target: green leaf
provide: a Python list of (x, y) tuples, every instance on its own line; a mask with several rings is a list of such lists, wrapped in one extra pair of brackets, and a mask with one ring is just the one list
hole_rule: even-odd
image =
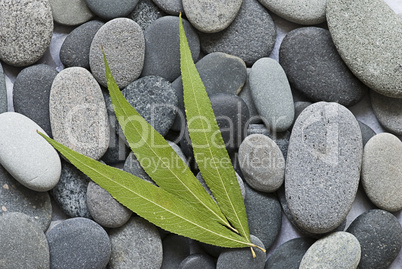
[(244, 203), (234, 170), (227, 152), (209, 99), (204, 86), (192, 59), (191, 53), (184, 30), (181, 17), (180, 15), (180, 38), (181, 68), (183, 87), (184, 102), (189, 132), (194, 152), (195, 159), (202, 175), (204, 179), (214, 196), (219, 206), (232, 225), (237, 229), (242, 236), (250, 240), (247, 218)]
[(202, 207), (195, 207), (191, 205), (186, 201), (148, 182), (133, 175), (116, 168), (108, 166), (70, 149), (41, 133), (40, 134), (45, 139), (76, 167), (100, 186), (108, 191), (115, 199), (140, 216), (154, 224), (168, 231), (200, 241), (209, 244), (225, 247), (255, 247), (255, 245), (250, 243), (244, 238), (222, 225), (216, 221), (212, 220), (213, 216), (211, 212)]

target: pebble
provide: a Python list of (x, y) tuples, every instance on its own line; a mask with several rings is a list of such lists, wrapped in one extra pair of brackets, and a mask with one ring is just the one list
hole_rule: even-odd
[(400, 43), (402, 39), (402, 21), (394, 11), (383, 0), (363, 1), (333, 0), (328, 0), (326, 14), (329, 30), (337, 49), (343, 60), (353, 73), (364, 83), (370, 88), (384, 95), (395, 98), (402, 98), (402, 76), (401, 67), (402, 57)]
[(277, 248), (274, 251), (268, 259), (265, 265), (265, 269), (293, 269), (299, 268), (300, 263), (303, 257), (307, 251), (314, 241), (308, 238), (295, 238), (282, 244)]
[(47, 48), (49, 47), (53, 32), (53, 18), (50, 4), (48, 0), (22, 0), (18, 1), (0, 1), (0, 29), (2, 37), (0, 40), (0, 59), (10, 65), (19, 67), (31, 65), (40, 59), (44, 54)]
[(262, 58), (253, 64), (250, 74), (250, 89), (256, 107), (259, 113), (267, 127), (275, 132), (282, 132), (287, 130), (292, 125), (294, 117), (294, 107), (293, 98), (290, 86), (284, 71), (278, 62), (270, 58)]
[(105, 23), (95, 20), (85, 23), (74, 29), (65, 39), (60, 49), (59, 57), (65, 68), (66, 67), (82, 67), (88, 69), (90, 68), (89, 61), (90, 47), (93, 39), (96, 33)]
[(158, 76), (145, 76), (131, 83), (121, 91), (126, 99), (146, 121), (154, 127), (157, 132), (163, 136), (167, 134), (170, 128), (173, 124), (176, 116), (176, 108), (178, 105), (178, 101), (175, 90), (172, 86), (170, 82), (163, 78)]
[(105, 72), (104, 60), (101, 48), (103, 47), (111, 72), (117, 84), (120, 89), (124, 88), (139, 77), (144, 66), (145, 46), (144, 34), (140, 26), (132, 20), (127, 18), (117, 18), (108, 22), (99, 29), (93, 38), (90, 49), (89, 60), (90, 68), (93, 75), (102, 86), (107, 87), (107, 82)]
[(291, 0), (259, 0), (267, 9), (275, 13), (279, 16), (287, 20), (298, 24), (307, 25), (319, 24), (325, 21), (326, 7), (327, 0), (304, 0), (295, 2)]
[(345, 232), (336, 232), (317, 241), (309, 248), (303, 257), (299, 269), (326, 268), (336, 268), (353, 269), (357, 268), (360, 260), (361, 252), (359, 241), (352, 234)]
[(58, 23), (63, 25), (72, 26), (79, 25), (86, 22), (90, 20), (94, 15), (88, 7), (85, 2), (85, 0), (49, 0), (50, 5), (52, 10), (53, 20)]
[(286, 198), (290, 212), (298, 226), (308, 232), (318, 234), (329, 232), (339, 226), (344, 220), (350, 209), (355, 198), (359, 182), (362, 154), (362, 140), (360, 128), (354, 115), (343, 106), (336, 103), (318, 102), (307, 107), (299, 116), (293, 128), (290, 139), (285, 172), (285, 186)]
[(285, 160), (281, 151), (277, 144), (270, 138), (262, 134), (252, 134), (254, 135), (247, 136), (240, 146), (239, 148), (238, 157), (241, 170), (247, 183), (253, 188), (258, 191), (265, 192), (274, 192), (281, 186), (284, 180), (285, 168)]
[(234, 21), (224, 30), (217, 33), (205, 34), (207, 33), (200, 33), (201, 47), (203, 51), (207, 54), (220, 51), (240, 58), (249, 66), (262, 57), (268, 57), (273, 49), (276, 38), (276, 31), (274, 23), (267, 10), (256, 0), (243, 1), (243, 3), (239, 12)]
[[(146, 47), (144, 65), (141, 76), (155, 75), (160, 76), (170, 81), (173, 81), (180, 76), (180, 58), (179, 21), (179, 17), (169, 16), (164, 16), (153, 22), (144, 32), (145, 42)], [(192, 56), (194, 62), (198, 58), (200, 51), (199, 37), (191, 25), (187, 20), (183, 19), (183, 25), (192, 55)]]
[(360, 129), (362, 134), (363, 146), (364, 147), (369, 140), (374, 136), (377, 134), (367, 125), (360, 121), (358, 121)]
[(35, 65), (26, 68), (21, 71), (16, 78), (13, 88), (13, 99), (14, 111), (25, 115), (39, 125), (50, 137), (52, 136), (49, 112), (49, 101), (51, 86), (55, 78), (58, 73), (53, 67), (43, 64)]
[(46, 269), (50, 268), (49, 259), (49, 247), (44, 233), (35, 221), (23, 213), (12, 212), (0, 216), (0, 236), (1, 240), (0, 249), (2, 256), (0, 263), (0, 267), (9, 269), (32, 268), (42, 268)]
[(261, 119), (255, 106), (255, 104), (252, 98), (251, 89), (250, 91), (249, 75), (251, 71), (251, 68), (247, 68), (247, 78), (245, 83), (238, 96), (242, 98), (245, 102), (246, 103), (249, 110), (250, 116), (250, 124), (260, 123)]
[(104, 229), (94, 221), (84, 218), (72, 218), (63, 221), (55, 226), (45, 234), (48, 241), (50, 253), (50, 262), (51, 268), (105, 268), (109, 260), (111, 253), (111, 244), (108, 235)]
[(180, 12), (183, 12), (182, 0), (153, 0), (154, 3), (162, 10), (167, 13), (171, 15), (179, 15)]
[(49, 106), (51, 127), (53, 136), (55, 140), (74, 150), (91, 158), (99, 160), (106, 151), (108, 147), (110, 138), (109, 125), (104, 98), (100, 87), (89, 71), (81, 67), (71, 67), (63, 70), (57, 75), (53, 82), (50, 93), (50, 101)]
[(379, 208), (392, 212), (396, 212), (402, 209), (402, 197), (401, 193), (402, 185), (402, 141), (397, 137), (388, 133), (380, 133), (371, 138), (367, 143), (364, 149), (362, 171), (362, 183), (365, 191), (370, 200)]
[[(259, 268), (263, 268), (265, 263), (266, 254), (257, 248), (253, 248), (255, 252), (256, 256), (255, 258), (252, 256), (250, 248), (237, 248), (233, 249), (228, 249), (222, 252), (219, 256), (217, 262), (216, 269), (235, 269), (254, 268), (258, 269)], [(251, 242), (263, 248), (264, 248), (264, 244), (255, 236), (251, 234), (250, 236)]]
[(133, 20), (141, 27), (144, 32), (148, 26), (153, 22), (158, 19), (165, 15), (154, 3), (152, 0), (140, 0), (137, 4), (132, 12), (129, 16), (132, 20)]
[(221, 31), (225, 29), (232, 23), (239, 11), (243, 1), (241, 0), (230, 0), (223, 2), (211, 0), (183, 0), (182, 2), (183, 8), (187, 18), (194, 27), (198, 30), (202, 32), (209, 33), (215, 33)]
[(50, 193), (59, 207), (67, 216), (72, 217), (80, 217), (91, 218), (90, 212), (89, 212), (87, 204), (87, 190), (88, 184), (90, 180), (87, 176), (77, 169), (76, 167), (65, 161), (62, 161), (62, 170), (59, 183), (52, 189)]
[[(200, 182), (201, 184), (210, 196), (214, 199), (213, 195), (210, 189), (206, 183), (200, 172), (199, 172), (196, 177)], [(243, 180), (237, 172), (235, 172), (238, 184), (239, 184), (240, 190), (244, 201), (246, 193), (244, 184)]]
[(45, 232), (50, 224), (52, 217), (52, 204), (48, 192), (37, 192), (29, 189), (20, 184), (0, 165), (0, 208), (1, 206), (0, 216), (12, 212), (19, 212), (27, 215), (38, 224), (39, 227)]
[(382, 127), (383, 127), (390, 132), (396, 135), (402, 135), (402, 98), (392, 98), (385, 96), (381, 95), (374, 91), (371, 91), (371, 102), (373, 110), (377, 119), (380, 123)]
[(122, 205), (116, 200), (104, 189), (92, 181), (90, 181), (87, 188), (87, 197), (86, 201), (89, 212), (93, 219), (99, 224), (104, 227), (111, 228), (117, 228), (123, 226), (130, 218), (133, 212)]
[(190, 255), (180, 263), (178, 269), (215, 269), (216, 267), (215, 261), (209, 256), (205, 254), (193, 254), (191, 255)]
[(168, 234), (163, 240), (163, 261), (161, 269), (165, 269), (178, 268), (180, 264), (186, 257), (190, 255), (190, 250), (189, 239), (185, 237), (174, 234)]
[(0, 113), (6, 112), (8, 110), (7, 95), (7, 91), (5, 79), (5, 75), (2, 66), (1, 62), (0, 64)]
[(139, 0), (122, 0), (118, 1), (110, 0), (84, 0), (90, 10), (103, 19), (108, 20), (114, 19), (120, 17), (125, 17), (130, 14), (137, 4)]
[(282, 41), (279, 55), (280, 63), (285, 71), (291, 85), (295, 89), (301, 92), (313, 101), (319, 101), (336, 102), (346, 106), (350, 106), (355, 104), (360, 101), (367, 91), (367, 87), (355, 77), (342, 60), (331, 38), (330, 32), (326, 29), (315, 27), (303, 27), (290, 31)]
[(275, 194), (271, 194), (259, 192), (254, 190), (249, 186), (245, 183), (246, 194), (245, 205), (249, 226), (250, 233), (256, 235), (263, 243), (267, 250), (272, 246), (279, 235), (281, 229), (282, 219), (282, 213), (280, 204)]
[(154, 225), (139, 217), (132, 217), (124, 226), (110, 231), (110, 239), (112, 247), (111, 257), (108, 266), (109, 269), (126, 268), (143, 268), (152, 269), (161, 268), (162, 260), (163, 256), (162, 243), (158, 230)]
[(24, 115), (14, 112), (5, 112), (0, 115), (0, 126), (3, 126), (0, 130), (0, 164), (20, 183), (26, 187), (33, 190), (42, 192), (50, 190), (58, 183), (61, 171), (61, 167), (59, 155), (53, 147), (42, 137), (37, 132), (38, 129), (41, 133), (45, 133), (42, 128)]
[(148, 175), (141, 166), (139, 162), (133, 153), (134, 152), (130, 152), (130, 153), (125, 161), (123, 169), (124, 171), (129, 173), (151, 183), (155, 184), (154, 182)]
[(375, 209), (366, 212), (356, 218), (349, 227), (347, 231), (355, 236), (358, 240), (361, 246), (361, 259), (359, 264), (359, 268), (370, 269), (384, 269), (388, 268), (398, 255), (402, 246), (402, 227), (397, 218), (389, 212), (383, 210)]

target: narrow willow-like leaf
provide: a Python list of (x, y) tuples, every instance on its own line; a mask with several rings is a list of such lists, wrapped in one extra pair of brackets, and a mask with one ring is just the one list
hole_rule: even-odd
[(106, 165), (74, 151), (40, 133), (45, 139), (76, 167), (100, 186), (109, 192), (115, 199), (140, 216), (154, 224), (168, 231), (200, 241), (205, 243), (229, 248), (250, 246), (255, 247), (242, 237), (214, 220), (211, 212), (200, 206), (196, 207), (191, 205), (184, 200), (148, 182), (133, 175), (116, 168), (112, 167)]
[(191, 52), (187, 42), (182, 22), (180, 15), (180, 38), (181, 68), (183, 87), (184, 102), (190, 137), (192, 144), (195, 158), (201, 173), (222, 211), (234, 227), (238, 230), (241, 235), (250, 240), (249, 230), (245, 208), (241, 193), (236, 177), (234, 169), (230, 164), (230, 159), (226, 150), (210, 101), (198, 72), (192, 59)]
[[(159, 187), (187, 201), (191, 204), (195, 206), (201, 205), (212, 213), (211, 220), (217, 220), (228, 227), (233, 229), (217, 205), (205, 190), (182, 159), (176, 153), (166, 141), (126, 100), (116, 84), (111, 72), (104, 53), (104, 59), (108, 88), (117, 118), (125, 136), (133, 152), (138, 160), (145, 171)], [(142, 165), (146, 162), (147, 165)]]

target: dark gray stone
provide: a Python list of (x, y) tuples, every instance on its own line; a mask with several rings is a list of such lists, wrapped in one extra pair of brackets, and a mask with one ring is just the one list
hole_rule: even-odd
[(369, 126), (359, 121), (358, 121), (360, 129), (362, 133), (363, 147), (364, 147), (369, 140), (376, 134)]
[(109, 260), (111, 253), (111, 244), (108, 235), (104, 229), (94, 221), (84, 218), (71, 218), (63, 221), (47, 231), (46, 236), (49, 244), (51, 268), (105, 268)]
[(3, 71), (2, 65), (0, 62), (0, 113), (6, 112), (8, 110), (7, 95), (7, 90), (5, 80), (5, 75)]
[(273, 49), (276, 37), (276, 31), (274, 23), (267, 10), (256, 0), (247, 0), (249, 1), (244, 1), (237, 16), (230, 26), (224, 30), (217, 33), (207, 34), (200, 34), (201, 46), (202, 49), (206, 54), (220, 51), (241, 58), (248, 65), (252, 65), (254, 62), (263, 57), (268, 57)]
[(274, 250), (272, 254), (268, 259), (265, 265), (265, 269), (298, 269), (301, 261), (304, 255), (308, 249), (314, 241), (308, 238), (295, 238), (284, 243)]
[(167, 13), (171, 15), (179, 15), (180, 12), (183, 12), (182, 0), (153, 0), (154, 3), (162, 10)]
[(311, 233), (325, 233), (334, 229), (342, 223), (350, 210), (356, 194), (360, 177), (360, 172), (362, 156), (362, 140), (360, 128), (354, 115), (344, 107), (336, 103), (319, 102), (309, 106), (301, 113), (293, 128), (290, 139), (285, 174), (285, 185), (286, 199), (291, 215), (299, 227)]
[(384, 210), (375, 209), (364, 213), (356, 218), (346, 230), (357, 238), (361, 247), (361, 259), (358, 268), (371, 269), (384, 269), (388, 268), (398, 255), (402, 246), (402, 227), (398, 220), (395, 216)]
[(61, 61), (65, 67), (75, 67), (73, 66), (82, 67), (88, 69), (90, 68), (89, 61), (89, 57), (91, 44), (94, 37), (96, 33), (105, 23), (98, 21), (94, 20), (83, 24), (71, 31), (64, 41), (60, 49), (59, 55)]
[(370, 95), (371, 97), (371, 101), (372, 107), (376, 117), (382, 126), (387, 130), (392, 133), (396, 135), (402, 135), (402, 98), (392, 98), (379, 94), (375, 91), (371, 91)]
[(166, 236), (162, 242), (163, 246), (163, 261), (161, 269), (165, 269), (178, 268), (180, 264), (186, 257), (190, 255), (190, 250), (189, 239), (175, 234), (171, 234)]
[(320, 101), (337, 102), (343, 105), (348, 106), (355, 104), (362, 98), (367, 91), (367, 87), (355, 77), (342, 60), (336, 49), (328, 30), (316, 27), (305, 27), (295, 29), (286, 35), (281, 44), (279, 56), (280, 63), (285, 71), (293, 89), (300, 91), (310, 99), (314, 101)]
[(35, 221), (26, 215), (21, 213), (13, 212), (0, 216), (0, 239), (1, 237), (0, 252), (2, 253), (2, 257), (0, 261), (0, 267), (9, 269), (32, 268), (50, 269), (49, 258), (49, 247), (44, 233)]
[(153, 181), (144, 170), (141, 166), (139, 162), (135, 156), (131, 151), (124, 164), (123, 170), (138, 177), (154, 184), (155, 184)]
[(158, 19), (165, 15), (153, 2), (152, 0), (140, 0), (132, 12), (129, 17), (133, 20), (141, 27), (144, 32), (148, 26), (153, 22)]
[(48, 192), (36, 192), (25, 187), (19, 183), (0, 165), (0, 208), (1, 206), (0, 216), (12, 212), (18, 212), (23, 213), (31, 217), (43, 231), (46, 231), (52, 219), (52, 207), (50, 197)]
[(67, 216), (72, 217), (82, 217), (91, 218), (87, 205), (87, 190), (88, 184), (90, 180), (87, 176), (77, 169), (76, 167), (65, 161), (62, 161), (62, 170), (59, 182), (50, 192), (57, 204), (60, 208)]
[(51, 4), (52, 13), (54, 21), (60, 24), (70, 26), (79, 25), (86, 22), (91, 19), (94, 15), (88, 7), (85, 2), (85, 0), (68, 0), (70, 1), (62, 0), (49, 0), (50, 6)]
[(121, 0), (117, 1), (113, 0), (85, 0), (85, 2), (91, 11), (100, 17), (106, 20), (110, 20), (119, 17), (124, 17), (130, 14), (130, 12), (134, 9), (138, 2), (138, 0)]
[[(160, 76), (170, 81), (174, 80), (180, 76), (180, 54), (179, 21), (179, 17), (169, 16), (165, 16), (154, 21), (144, 32), (146, 50), (145, 53), (144, 65), (141, 76), (155, 75)], [(192, 55), (193, 60), (194, 62), (198, 58), (200, 51), (199, 37), (191, 25), (187, 20), (183, 19), (183, 25)]]
[(52, 136), (49, 112), (49, 104), (50, 92), (53, 81), (57, 75), (57, 71), (52, 67), (42, 64), (34, 65), (26, 68), (21, 71), (16, 78), (13, 88), (13, 102), (15, 111), (26, 116), (38, 124), (50, 137)]
[(249, 110), (250, 116), (250, 124), (256, 124), (261, 122), (261, 118), (255, 106), (255, 104), (253, 100), (250, 88), (249, 77), (250, 71), (251, 73), (251, 68), (247, 68), (247, 77), (246, 82), (238, 95), (240, 97), (245, 101)]
[(205, 254), (192, 254), (183, 260), (180, 264), (178, 268), (181, 269), (214, 269), (216, 268), (215, 261), (209, 256)]

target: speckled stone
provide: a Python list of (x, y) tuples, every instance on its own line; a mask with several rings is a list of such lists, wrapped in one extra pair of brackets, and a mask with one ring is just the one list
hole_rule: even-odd
[(190, 255), (181, 262), (178, 268), (181, 269), (215, 269), (216, 267), (215, 261), (209, 256), (205, 254), (194, 254)]
[(99, 85), (88, 70), (80, 67), (71, 67), (63, 70), (57, 75), (53, 82), (50, 93), (50, 101), (49, 106), (51, 127), (53, 136), (55, 140), (78, 152), (94, 159), (100, 159), (109, 146), (110, 132), (105, 102)]
[(50, 44), (53, 31), (53, 18), (51, 8), (48, 0), (23, 0), (19, 1), (0, 1), (0, 30), (2, 37), (0, 40), (0, 59), (6, 63), (13, 66), (27, 66), (33, 64), (41, 58)]
[(258, 112), (268, 129), (272, 130), (274, 132), (282, 132), (287, 130), (292, 125), (294, 117), (294, 107), (293, 98), (290, 86), (284, 71), (278, 62), (270, 58), (262, 58), (253, 64), (249, 77), (250, 83), (250, 88), (253, 99)]
[(377, 134), (367, 125), (362, 122), (358, 121), (360, 129), (362, 133), (363, 146), (365, 146), (368, 141), (374, 136)]
[(63, 25), (72, 26), (79, 25), (88, 21), (94, 16), (90, 9), (89, 9), (84, 0), (49, 0), (50, 5), (52, 10), (53, 20), (58, 23)]
[(208, 54), (214, 52), (223, 52), (243, 59), (247, 65), (252, 65), (254, 62), (263, 57), (268, 57), (274, 46), (276, 38), (276, 31), (274, 23), (267, 10), (256, 0), (247, 0), (249, 1), (244, 1), (237, 16), (230, 26), (224, 30), (217, 33), (207, 34), (200, 34), (201, 46), (202, 50)]
[(117, 1), (113, 0), (84, 0), (90, 10), (100, 17), (106, 20), (109, 20), (120, 17), (124, 17), (130, 14), (130, 12), (134, 9), (138, 2), (138, 0), (121, 0)]
[(0, 113), (6, 112), (8, 110), (7, 95), (7, 90), (5, 80), (5, 75), (3, 71), (2, 65), (0, 62)]
[(362, 171), (362, 183), (365, 191), (370, 200), (377, 206), (382, 209), (392, 212), (398, 211), (402, 209), (402, 197), (401, 193), (402, 185), (402, 143), (398, 137), (388, 133), (381, 133), (376, 135), (369, 140), (364, 148)]
[(54, 68), (44, 64), (40, 64), (38, 65), (34, 65), (26, 68), (21, 71), (16, 78), (13, 88), (13, 99), (14, 111), (23, 114), (35, 122), (51, 137), (52, 135), (50, 123), (49, 108), (49, 101), (51, 86), (58, 72)]
[(1, 240), (0, 249), (2, 256), (0, 263), (0, 267), (9, 269), (32, 268), (50, 269), (49, 258), (49, 247), (44, 233), (34, 220), (22, 213), (13, 212), (0, 216), (0, 236)]
[(238, 13), (243, 1), (241, 0), (216, 1), (212, 0), (183, 0), (182, 2), (183, 8), (187, 18), (193, 26), (202, 32), (209, 33), (215, 33), (223, 30), (227, 28), (233, 21)]
[(59, 57), (61, 61), (65, 67), (75, 67), (73, 66), (82, 67), (88, 69), (90, 68), (89, 64), (89, 60), (90, 48), (92, 41), (96, 33), (105, 23), (98, 21), (94, 20), (83, 24), (71, 31), (64, 41), (60, 49)]
[(286, 73), (292, 88), (301, 92), (313, 101), (318, 101), (337, 102), (343, 105), (348, 106), (355, 104), (367, 93), (367, 87), (354, 76), (340, 57), (333, 42), (329, 31), (325, 29), (316, 27), (303, 27), (290, 31), (285, 37), (281, 43), (279, 57), (280, 63)]
[(129, 17), (133, 20), (141, 27), (144, 32), (148, 26), (153, 22), (159, 18), (165, 15), (153, 2), (152, 0), (140, 0), (132, 12)]
[(327, 5), (326, 14), (329, 30), (338, 51), (345, 63), (358, 78), (369, 87), (381, 94), (391, 97), (398, 98), (402, 98), (402, 77), (401, 66), (402, 58), (400, 42), (402, 39), (402, 21), (398, 16), (384, 1), (380, 0), (367, 1), (363, 0), (350, 1), (346, 0), (328, 0)]
[(311, 233), (325, 233), (334, 229), (342, 223), (350, 210), (356, 194), (360, 177), (362, 154), (362, 140), (360, 128), (354, 115), (343, 106), (335, 103), (318, 102), (307, 107), (299, 116), (293, 128), (289, 144), (285, 173), (285, 185), (286, 199), (291, 215), (299, 227)]
[(161, 239), (157, 229), (154, 225), (139, 217), (133, 217), (122, 227), (110, 231), (110, 239), (112, 247), (112, 251), (110, 260), (108, 266), (109, 269), (138, 268), (157, 269), (161, 268), (163, 253)]
[(49, 194), (46, 192), (38, 192), (30, 190), (19, 183), (0, 165), (0, 210), (0, 216), (12, 212), (18, 212), (26, 214), (38, 224), (43, 231), (46, 231), (52, 219), (52, 207)]
[(361, 246), (361, 259), (358, 268), (371, 269), (384, 269), (388, 268), (398, 255), (402, 246), (402, 227), (397, 218), (393, 215), (386, 211), (375, 209), (364, 213), (356, 218), (349, 227), (347, 231), (355, 236), (358, 240)]
[(299, 1), (285, 0), (259, 0), (267, 9), (275, 13), (281, 17), (287, 20), (298, 24), (309, 25), (318, 24), (324, 22), (326, 18), (325, 16), (327, 0), (303, 0)]
[(392, 98), (379, 94), (375, 91), (371, 91), (371, 101), (372, 107), (376, 117), (382, 126), (387, 130), (392, 133), (396, 135), (402, 135), (402, 98)]
[(168, 14), (173, 15), (179, 15), (180, 12), (183, 12), (182, 0), (153, 0), (154, 3), (162, 10)]
[(299, 269), (307, 269), (330, 268), (355, 269), (358, 265), (360, 260), (361, 250), (359, 242), (352, 234), (345, 232), (336, 232), (317, 241), (309, 248), (303, 257)]

